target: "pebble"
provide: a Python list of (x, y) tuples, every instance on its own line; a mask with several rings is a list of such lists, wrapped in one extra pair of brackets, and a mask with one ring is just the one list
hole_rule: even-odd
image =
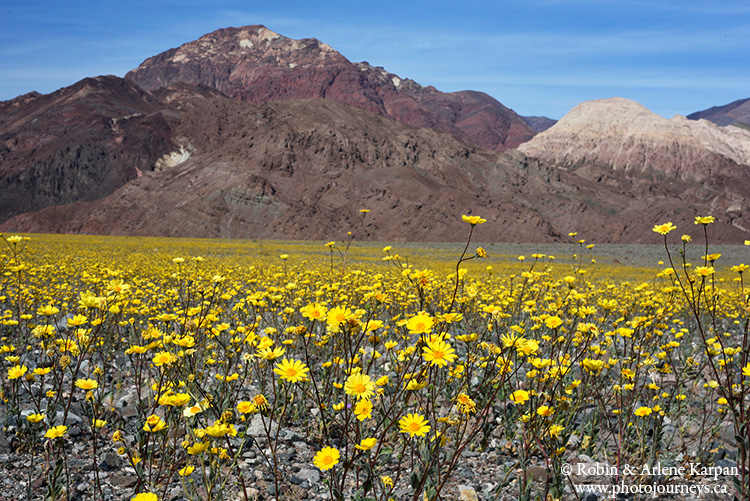
[(133, 476), (127, 476), (120, 474), (115, 474), (110, 477), (110, 481), (113, 485), (118, 487), (129, 488), (135, 486), (137, 482), (137, 477)]
[[(255, 414), (252, 420), (247, 429), (247, 434), (253, 437), (266, 437), (266, 428), (265, 430), (263, 419), (260, 414)], [(278, 425), (275, 421), (271, 421), (270, 426), (270, 432), (272, 436), (275, 434), (277, 429), (278, 429)], [(269, 426), (267, 420), (265, 426)]]
[(581, 440), (579, 436), (575, 434), (571, 434), (568, 440), (566, 447), (569, 449), (577, 449), (581, 442)]
[(138, 413), (136, 407), (128, 405), (124, 407), (120, 410), (120, 414), (122, 418), (127, 419), (131, 419), (137, 416)]
[(477, 493), (473, 487), (462, 485), (458, 485), (459, 495), (459, 501), (478, 501)]
[(548, 478), (548, 474), (546, 468), (537, 466), (532, 466), (527, 468), (526, 469), (526, 473), (532, 477), (534, 481), (542, 483), (546, 482)]
[(292, 476), (292, 482), (295, 483), (294, 481), (295, 477), (301, 481), (297, 485), (304, 483), (302, 482), (307, 482), (309, 486), (317, 485), (320, 481), (320, 474), (318, 470), (316, 470), (305, 468), (301, 468), (296, 474)]
[(106, 471), (108, 470), (115, 469), (119, 468), (121, 461), (120, 457), (115, 453), (110, 451), (105, 454), (104, 460), (102, 463), (101, 468)]

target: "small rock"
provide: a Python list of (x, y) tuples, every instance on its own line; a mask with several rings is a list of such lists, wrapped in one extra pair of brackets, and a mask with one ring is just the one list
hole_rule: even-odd
[(411, 489), (405, 488), (400, 488), (395, 490), (394, 494), (396, 499), (406, 499), (411, 493)]
[(543, 483), (547, 481), (548, 475), (546, 468), (535, 466), (531, 466), (526, 469), (527, 474), (531, 476), (533, 479), (535, 481)]
[(133, 418), (137, 416), (137, 409), (133, 406), (128, 406), (130, 405), (123, 407), (120, 411), (120, 415), (125, 419), (129, 419)]
[(117, 487), (128, 488), (135, 486), (138, 480), (136, 476), (127, 476), (120, 474), (115, 474), (110, 477), (111, 484)]
[(168, 493), (166, 499), (173, 500), (183, 499), (181, 493), (182, 495), (182, 488), (177, 486), (172, 488), (171, 488)]
[[(72, 412), (68, 412), (67, 419), (66, 423), (68, 427), (76, 426), (81, 424), (83, 420), (80, 416)], [(55, 418), (55, 423), (62, 423), (64, 415), (63, 411), (57, 411)]]
[(716, 467), (725, 468), (733, 468), (737, 467), (737, 463), (734, 461), (730, 459), (721, 459), (719, 460), (714, 462), (714, 466)]
[(567, 443), (566, 447), (569, 449), (577, 449), (581, 442), (581, 441), (580, 437), (574, 434), (571, 434)]
[(459, 501), (478, 501), (478, 497), (476, 492), (474, 488), (470, 486), (460, 485), (458, 486), (459, 492)]
[(284, 429), (280, 431), (279, 435), (281, 439), (286, 440), (293, 442), (301, 441), (304, 437), (298, 433), (291, 430)]
[(305, 468), (302, 468), (294, 475), (304, 481), (308, 482), (310, 486), (315, 485), (320, 481), (320, 474), (318, 470), (309, 469)]
[(138, 394), (136, 389), (129, 389), (124, 391), (119, 395), (118, 403), (119, 407), (136, 406), (138, 399)]
[(296, 455), (296, 451), (292, 450), (291, 451), (287, 451), (278, 453), (278, 460), (286, 463), (291, 462), (291, 458), (292, 460)]
[(459, 476), (468, 480), (470, 480), (474, 478), (474, 472), (470, 469), (465, 468), (463, 469), (457, 470), (458, 476)]
[(106, 453), (103, 461), (101, 467), (105, 471), (113, 469), (119, 468), (121, 461), (120, 457), (115, 453), (110, 451)]
[[(257, 437), (266, 436), (266, 429), (264, 426), (264, 422), (262, 416), (259, 414), (255, 414), (251, 422), (248, 426), (247, 430), (247, 434), (253, 437)], [(278, 427), (277, 423), (271, 420), (270, 422), (270, 432), (272, 435), (275, 434)], [(268, 420), (265, 421), (265, 426), (269, 426)]]
[(88, 490), (90, 484), (83, 482), (81, 483), (80, 483), (76, 486), (76, 490), (79, 492), (84, 492)]
[(0, 427), (0, 453), (9, 453), (11, 450), (11, 446), (9, 440), (8, 440), (2, 427)]

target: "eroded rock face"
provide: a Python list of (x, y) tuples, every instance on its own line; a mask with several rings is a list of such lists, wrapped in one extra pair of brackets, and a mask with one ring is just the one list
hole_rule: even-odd
[(0, 104), (0, 222), (16, 214), (38, 210), (47, 206), (101, 198), (138, 176), (140, 172), (152, 168), (154, 160), (173, 148), (168, 124), (154, 112), (162, 106), (158, 100), (132, 83), (116, 77), (104, 76), (87, 79), (48, 95), (33, 93)]
[(125, 76), (149, 92), (179, 82), (204, 85), (215, 89), (232, 98), (258, 104), (275, 100), (325, 98), (385, 116), (410, 125), (441, 128), (459, 138), (483, 148), (499, 151), (515, 147), (534, 136), (535, 132), (522, 118), (487, 94), (467, 91), (443, 93), (430, 86), (424, 87), (409, 79), (402, 78), (365, 62), (353, 63), (329, 46), (313, 38), (294, 40), (275, 33), (261, 25), (217, 30), (198, 39), (150, 58)]
[[(453, 240), (465, 238), (460, 214), (475, 211), (477, 206), (500, 208), (500, 202), (494, 200), (489, 187), (507, 184), (507, 173), (496, 165), (498, 154), (470, 146), (443, 132), (404, 125), (390, 119), (328, 100), (292, 100), (256, 105), (223, 97), (185, 96), (182, 90), (170, 94), (169, 104), (151, 114), (151, 120), (164, 120), (173, 149), (153, 160), (154, 166), (103, 198), (54, 207), (12, 218), (3, 227), (36, 231), (245, 238), (325, 238), (345, 228), (357, 228), (362, 206), (373, 210), (357, 237), (370, 238)], [(540, 217), (524, 231), (542, 239), (549, 229)], [(524, 210), (515, 204), (508, 204), (507, 209)]]
[(693, 121), (679, 115), (669, 120), (654, 114), (636, 102), (621, 98), (612, 98), (581, 103), (549, 129), (518, 148), (529, 156), (550, 161), (568, 168), (589, 164), (607, 165), (614, 169), (637, 173), (655, 172), (661, 175), (699, 182), (721, 175), (732, 177), (746, 175), (750, 164), (750, 132), (739, 128), (721, 128), (707, 121)]
[[(473, 213), (488, 219), (479, 239), (492, 242), (540, 242), (564, 239), (570, 231), (581, 231), (593, 242), (655, 243), (652, 226), (670, 219), (681, 228), (690, 228), (695, 214), (711, 214), (718, 217), (711, 234), (714, 242), (741, 242), (748, 237), (747, 201), (750, 197), (749, 184), (719, 174), (707, 183), (619, 170), (592, 163), (568, 170), (514, 151), (499, 153), (470, 146), (445, 132), (405, 125), (388, 118), (325, 99), (279, 101), (257, 105), (214, 94), (201, 88), (182, 85), (160, 91), (158, 107), (140, 117), (138, 123), (164, 124), (150, 133), (163, 135), (169, 147), (153, 155), (150, 166), (104, 196), (17, 215), (0, 224), (0, 231), (52, 232), (195, 237), (308, 239), (333, 240), (353, 229), (359, 240), (457, 241), (465, 238), (467, 229), (459, 215)], [(122, 143), (137, 145), (141, 128), (123, 128)], [(361, 208), (371, 209), (361, 226)]]
[[(735, 238), (750, 229), (749, 213), (750, 209), (750, 132), (737, 127), (720, 127), (705, 120), (693, 121), (679, 115), (668, 120), (651, 112), (639, 104), (621, 97), (581, 103), (552, 127), (518, 148), (524, 154), (619, 191), (629, 191), (642, 200), (651, 200), (656, 204), (649, 207), (649, 214), (659, 214), (661, 219), (680, 219), (690, 223), (690, 219), (679, 208), (682, 202), (687, 203), (690, 215), (702, 213), (715, 215), (727, 225), (721, 230), (722, 238), (739, 243)], [(618, 241), (623, 237), (616, 235), (612, 239)]]

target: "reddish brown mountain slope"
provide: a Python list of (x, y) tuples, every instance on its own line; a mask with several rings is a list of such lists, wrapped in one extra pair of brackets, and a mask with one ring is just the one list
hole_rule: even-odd
[(0, 221), (13, 215), (78, 200), (92, 200), (106, 195), (138, 175), (138, 171), (149, 169), (157, 158), (173, 148), (168, 126), (159, 115), (152, 114), (162, 106), (159, 101), (130, 82), (116, 77), (99, 77), (86, 79), (48, 95), (28, 94), (0, 104)]
[[(576, 230), (593, 242), (655, 242), (651, 226), (670, 219), (687, 231), (695, 214), (714, 214), (720, 219), (713, 227), (718, 242), (740, 242), (747, 237), (744, 211), (725, 211), (726, 204), (750, 199), (746, 185), (720, 175), (709, 183), (631, 173), (589, 163), (571, 171), (514, 152), (498, 153), (471, 147), (448, 133), (405, 125), (385, 117), (327, 100), (293, 100), (254, 105), (184, 85), (141, 97), (154, 111), (145, 110), (120, 124), (117, 143), (135, 147), (122, 155), (134, 155), (142, 149), (137, 140), (144, 132), (137, 124), (158, 124), (147, 131), (168, 146), (143, 164), (136, 176), (99, 199), (79, 197), (77, 202), (18, 215), (0, 224), (0, 231), (55, 232), (248, 238), (337, 239), (359, 224), (361, 208), (372, 209), (356, 236), (361, 239), (435, 241), (464, 239), (467, 227), (460, 219), (462, 213), (476, 213), (488, 219), (479, 237), (490, 241), (555, 241)], [(100, 159), (97, 169), (118, 168), (117, 155)], [(35, 185), (14, 184), (20, 197), (29, 196)], [(114, 88), (127, 83), (106, 79)]]
[(439, 128), (480, 147), (498, 151), (515, 147), (534, 136), (535, 132), (522, 118), (487, 94), (469, 91), (442, 93), (432, 87), (424, 87), (411, 80), (402, 78), (367, 63), (353, 63), (327, 45), (315, 39), (292, 40), (258, 25), (217, 30), (193, 41), (150, 58), (125, 76), (149, 92), (179, 82), (205, 85), (216, 89), (230, 97), (257, 104), (275, 100), (325, 98), (392, 118), (400, 122), (421, 127)]

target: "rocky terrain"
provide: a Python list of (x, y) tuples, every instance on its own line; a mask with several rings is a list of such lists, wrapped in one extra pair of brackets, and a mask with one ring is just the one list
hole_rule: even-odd
[[(223, 97), (183, 96), (181, 92), (164, 92), (165, 107), (147, 120), (164, 124), (160, 131), (171, 138), (171, 149), (152, 161), (152, 169), (138, 171), (136, 177), (106, 197), (53, 206), (39, 212), (22, 214), (6, 222), (3, 227), (39, 231), (246, 238), (328, 238), (359, 223), (361, 207), (373, 209), (359, 237), (392, 239), (451, 240), (464, 238), (460, 214), (477, 210), (503, 224), (498, 227), (509, 238), (544, 240), (553, 229), (533, 208), (535, 191), (556, 189), (540, 177), (556, 176), (539, 166), (529, 167), (521, 156), (503, 156), (465, 144), (447, 133), (403, 125), (393, 120), (328, 100), (294, 100), (256, 105)], [(529, 189), (530, 181), (540, 188)]]
[(488, 149), (499, 151), (516, 147), (536, 134), (524, 119), (485, 93), (469, 91), (443, 93), (431, 86), (424, 86), (365, 62), (353, 63), (329, 46), (313, 38), (295, 40), (277, 34), (262, 25), (217, 30), (191, 42), (149, 58), (124, 77), (146, 90), (152, 91), (177, 82), (206, 85), (232, 98), (258, 104), (275, 100), (325, 98), (392, 118), (397, 121), (415, 126), (442, 129), (469, 143)]
[[(276, 498), (272, 470), (257, 449), (269, 446), (260, 416), (256, 414), (253, 419), (236, 427), (246, 437), (233, 440), (235, 446), (243, 449), (237, 463), (246, 482), (248, 499), (269, 501), (274, 499), (331, 500), (325, 480), (327, 474), (313, 466), (313, 457), (321, 444), (292, 426), (279, 430), (277, 457), (279, 470), (284, 476), (283, 495)], [(511, 501), (519, 499), (519, 479), (524, 473), (531, 476), (538, 493), (549, 476), (543, 458), (535, 458), (532, 465), (523, 469), (519, 466), (518, 441), (505, 438), (502, 426), (496, 426), (484, 450), (465, 449), (444, 490), (444, 498), (461, 501)], [(102, 431), (97, 452), (97, 472), (93, 472), (91, 439), (80, 402), (74, 402), (68, 415), (68, 434), (65, 438), (68, 471), (71, 475), (69, 500), (84, 501), (102, 498), (97, 492), (97, 477), (105, 500), (130, 501), (138, 484), (138, 476), (126, 457), (117, 453), (118, 444), (109, 440), (110, 431)], [(3, 469), (3, 477), (0, 481), (0, 501), (28, 500), (27, 492), (42, 493), (45, 489), (44, 461), (37, 455), (34, 462), (29, 452), (17, 450), (18, 440), (14, 433), (18, 425), (17, 421), (0, 416), (8, 426), (9, 437), (0, 428), (0, 465)], [(572, 434), (566, 446), (566, 464), (574, 466), (561, 501), (600, 501), (607, 498), (595, 487), (612, 485), (614, 478), (610, 473), (616, 465), (606, 460), (593, 458), (586, 454), (579, 435)], [(729, 430), (711, 442), (711, 452), (697, 450), (692, 442), (697, 440), (700, 428), (692, 425), (687, 440), (691, 447), (671, 457), (659, 458), (665, 468), (683, 466), (699, 460), (720, 468), (737, 468), (737, 444)], [(717, 487), (733, 492), (730, 478), (722, 476), (715, 479), (711, 475), (700, 477), (668, 477), (647, 478), (643, 484), (648, 487), (682, 484), (704, 489), (701, 500), (720, 501), (729, 498), (727, 493), (717, 494), (711, 490)], [(127, 389), (117, 396), (111, 416), (128, 437), (143, 425), (137, 417), (135, 389)], [(408, 475), (398, 475), (394, 461), (393, 470), (385, 471), (393, 478), (400, 478), (394, 493), (397, 499), (409, 499), (412, 491), (408, 483)], [(625, 498), (692, 501), (696, 498), (689, 495), (659, 494), (649, 493)], [(186, 499), (180, 483), (176, 481), (167, 486), (165, 500), (181, 501)], [(246, 500), (236, 487), (236, 475), (233, 471), (229, 479), (226, 500)], [(662, 431), (665, 440), (678, 440), (678, 430), (668, 424)], [(200, 469), (196, 468), (187, 480), (202, 485)], [(575, 496), (572, 486), (582, 489), (593, 484), (592, 490)], [(628, 485), (638, 485), (638, 479), (621, 480)]]
[(101, 198), (138, 175), (139, 170), (150, 170), (157, 159), (171, 148), (168, 130), (160, 116), (152, 114), (161, 105), (157, 100), (128, 81), (111, 76), (86, 79), (48, 95), (28, 94), (0, 104), (0, 220), (24, 212), (38, 210), (47, 206)]
[[(106, 153), (88, 163), (85, 172), (106, 172), (120, 164), (125, 174), (117, 183), (81, 183), (78, 169), (60, 167), (60, 184), (108, 189), (108, 194), (82, 190), (75, 201), (60, 199), (41, 210), (17, 214), (0, 225), (1, 231), (55, 232), (241, 238), (333, 239), (360, 224), (360, 208), (372, 209), (358, 235), (360, 239), (441, 241), (465, 238), (460, 213), (478, 213), (493, 223), (487, 238), (494, 241), (556, 241), (573, 231), (587, 230), (601, 242), (653, 242), (652, 226), (666, 217), (685, 227), (697, 212), (717, 215), (716, 242), (741, 242), (745, 235), (742, 209), (748, 193), (718, 170), (710, 183), (698, 182), (688, 176), (650, 173), (641, 169), (613, 169), (601, 162), (581, 162), (576, 169), (559, 168), (552, 157), (537, 160), (516, 152), (496, 153), (469, 145), (442, 131), (408, 126), (375, 114), (328, 100), (289, 100), (257, 105), (225, 97), (203, 87), (182, 84), (150, 94), (141, 92), (118, 94), (112, 90), (133, 85), (114, 77), (100, 77), (95, 86), (83, 82), (59, 91), (60, 96), (76, 95), (72, 89), (87, 87), (86, 102), (109, 103), (87, 119), (100, 124), (101, 136), (87, 139), (101, 149), (133, 144), (133, 157), (124, 156), (123, 164), (113, 163)], [(33, 200), (36, 183), (29, 169), (4, 177), (8, 191)], [(71, 105), (64, 98), (46, 112), (52, 116)], [(552, 136), (569, 122), (567, 117), (539, 137)], [(132, 111), (119, 101), (126, 98), (130, 108), (141, 106), (143, 111)], [(144, 137), (157, 145), (149, 149), (141, 145)], [(120, 117), (107, 117), (108, 109), (119, 110)]]

